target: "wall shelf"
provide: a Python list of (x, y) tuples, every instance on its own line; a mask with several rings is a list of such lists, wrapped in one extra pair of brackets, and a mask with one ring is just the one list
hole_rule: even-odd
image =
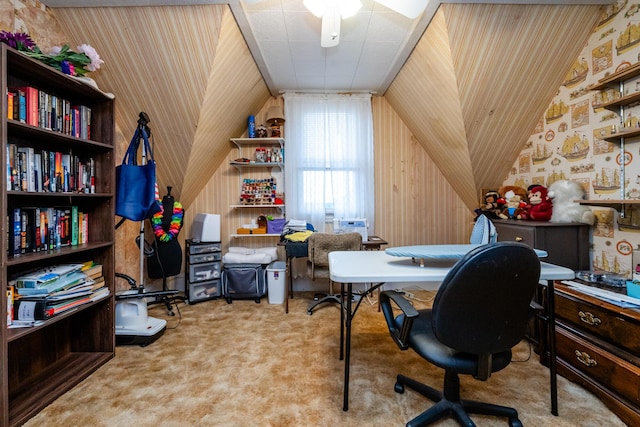
[(624, 128), (625, 130), (620, 131), (607, 137), (603, 138), (606, 141), (618, 144), (620, 144), (622, 139), (630, 139), (640, 137), (640, 128), (635, 128), (631, 129), (627, 128)]
[(640, 206), (640, 200), (580, 200), (576, 201), (582, 205), (599, 206), (613, 208), (620, 211), (624, 205), (636, 205)]
[(248, 237), (252, 238), (265, 237), (280, 237), (280, 234), (230, 234), (230, 237), (235, 238), (241, 238)]
[(250, 168), (271, 167), (278, 167), (283, 170), (285, 164), (281, 162), (230, 162), (230, 165), (234, 166), (238, 168)]
[[(234, 221), (242, 223), (241, 219), (246, 217), (252, 209), (273, 210), (278, 209), (284, 217), (285, 207), (284, 203), (275, 205), (276, 201), (281, 202), (284, 188), (284, 138), (229, 138), (236, 147), (240, 158), (249, 160), (255, 158), (255, 148), (271, 148), (274, 153), (280, 153), (276, 158), (280, 162), (233, 161), (229, 164), (238, 170), (241, 183), (240, 201), (250, 201), (246, 204), (234, 204), (229, 207), (237, 212), (231, 213)], [(281, 234), (256, 234), (232, 233), (230, 238), (259, 237), (279, 237)], [(269, 182), (263, 183), (261, 178), (270, 173), (270, 177), (265, 180), (272, 179), (275, 186), (279, 191), (274, 192), (273, 187), (262, 187), (262, 185), (269, 185)], [(254, 181), (242, 178), (246, 176), (257, 177), (255, 187), (250, 183), (245, 187), (244, 181)]]
[(627, 80), (631, 79), (635, 77), (640, 76), (640, 62), (637, 63), (605, 77), (599, 80), (597, 84), (590, 89), (595, 90), (602, 90), (611, 87), (615, 87), (619, 85), (620, 81)]
[(229, 207), (234, 208), (275, 208), (284, 209), (285, 205), (283, 204), (277, 204), (259, 205), (255, 204), (257, 205), (232, 205)]
[(599, 105), (599, 107), (615, 112), (619, 115), (619, 126), (618, 131), (603, 138), (605, 141), (619, 145), (620, 151), (620, 167), (619, 171), (620, 189), (620, 199), (614, 200), (582, 200), (576, 201), (582, 205), (607, 207), (617, 210), (620, 215), (618, 223), (619, 228), (632, 226), (633, 221), (633, 211), (637, 211), (640, 206), (640, 200), (627, 200), (625, 186), (625, 144), (627, 140), (640, 137), (640, 127), (629, 127), (631, 123), (625, 123), (625, 108), (640, 104), (640, 91), (630, 92), (624, 88), (626, 82), (640, 76), (640, 61), (601, 79), (589, 89), (600, 91), (613, 88), (618, 90), (616, 99)]

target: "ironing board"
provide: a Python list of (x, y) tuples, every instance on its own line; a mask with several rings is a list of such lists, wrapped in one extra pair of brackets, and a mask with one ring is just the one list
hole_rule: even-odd
[[(454, 260), (462, 258), (468, 252), (481, 245), (479, 244), (446, 244), (442, 245), (419, 245), (388, 248), (384, 251), (389, 255), (399, 257), (411, 257), (414, 261), (419, 260), (420, 267), (424, 267), (425, 261), (433, 261)], [(538, 257), (545, 257), (548, 255), (546, 251), (538, 249), (534, 249)]]

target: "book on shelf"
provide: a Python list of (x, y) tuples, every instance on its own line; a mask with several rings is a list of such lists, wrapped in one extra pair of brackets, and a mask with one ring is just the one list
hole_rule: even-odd
[(18, 299), (14, 301), (14, 320), (30, 321), (45, 320), (53, 316), (53, 311), (48, 308), (45, 300), (26, 300)]
[(14, 314), (14, 287), (12, 286), (7, 286), (7, 325), (11, 325), (12, 323), (13, 318)]
[(16, 88), (19, 92), (23, 92), (25, 99), (25, 122), (30, 125), (34, 126), (38, 126), (39, 118), (39, 91), (35, 87), (29, 86), (24, 86)]
[(14, 209), (10, 210), (10, 223), (9, 228), (12, 235), (9, 239), (9, 253), (13, 255), (19, 255), (21, 250), (21, 215), (19, 207)]
[(71, 149), (64, 151), (38, 150), (28, 146), (21, 146), (10, 143), (7, 146), (7, 167), (6, 171), (8, 191), (49, 192), (68, 192), (89, 193), (96, 192), (92, 184), (95, 179), (95, 160), (91, 157), (81, 157), (74, 154)]
[(13, 107), (14, 101), (14, 93), (8, 90), (7, 95), (7, 119), (9, 120), (13, 120), (13, 111), (14, 105)]
[(31, 86), (8, 87), (7, 96), (7, 106), (12, 105), (11, 110), (7, 114), (8, 120), (14, 120), (34, 126), (72, 136), (77, 138), (90, 139), (91, 133), (91, 108), (84, 105), (72, 105), (70, 101)]
[[(22, 297), (15, 300), (13, 310), (13, 321), (18, 322), (38, 321), (47, 320), (57, 315), (85, 304), (103, 299), (110, 295), (110, 289), (104, 286), (99, 286), (98, 288), (61, 297), (49, 296), (42, 298), (36, 298)], [(33, 326), (26, 323), (25, 326)]]
[[(76, 205), (68, 207), (27, 207), (11, 209), (8, 216), (8, 255), (16, 255), (49, 250), (71, 245), (76, 245), (88, 242), (87, 225), (89, 214), (81, 212)], [(72, 240), (74, 232), (77, 240)]]
[(22, 123), (26, 123), (27, 113), (26, 100), (26, 96), (24, 91), (20, 89), (15, 89), (17, 101), (17, 104), (14, 99), (14, 120), (15, 118)]
[(77, 288), (84, 285), (88, 282), (94, 282), (80, 271), (76, 271), (61, 277), (49, 283), (35, 287), (26, 288), (26, 287), (19, 287), (16, 281), (16, 290), (19, 296), (44, 296)]
[(104, 286), (103, 286), (92, 293), (91, 298), (90, 296), (91, 301), (97, 301), (105, 298), (109, 296), (110, 295), (110, 291), (108, 287)]
[(103, 274), (102, 265), (96, 263), (92, 261), (87, 261), (89, 262), (84, 263), (82, 268), (81, 269), (82, 272), (86, 274), (89, 278), (95, 279), (102, 276)]
[(78, 239), (79, 227), (78, 220), (79, 222), (78, 213), (78, 206), (71, 206), (71, 228), (70, 232), (71, 238), (71, 245), (74, 246), (78, 244)]
[(16, 287), (29, 288), (36, 288), (55, 281), (71, 273), (81, 270), (83, 265), (79, 263), (72, 263), (70, 264), (65, 264), (55, 265), (43, 268), (35, 269), (21, 274), (13, 278)]

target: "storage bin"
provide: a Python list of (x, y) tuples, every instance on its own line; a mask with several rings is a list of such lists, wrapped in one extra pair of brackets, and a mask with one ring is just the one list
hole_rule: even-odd
[(284, 218), (275, 218), (275, 219), (267, 221), (267, 234), (280, 234), (283, 232), (285, 224), (286, 224), (286, 219)]
[(268, 299), (269, 304), (281, 304), (285, 302), (286, 278), (286, 263), (283, 261), (274, 261), (266, 269), (267, 273)]
[(631, 297), (640, 299), (640, 283), (633, 281), (627, 281), (626, 284), (626, 291), (627, 295)]

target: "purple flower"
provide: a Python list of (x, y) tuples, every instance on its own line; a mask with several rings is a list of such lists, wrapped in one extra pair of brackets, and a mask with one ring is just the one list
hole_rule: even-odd
[(15, 49), (22, 51), (32, 51), (36, 47), (35, 42), (31, 39), (29, 35), (25, 33), (12, 33), (5, 31), (0, 31), (0, 42), (4, 43)]

